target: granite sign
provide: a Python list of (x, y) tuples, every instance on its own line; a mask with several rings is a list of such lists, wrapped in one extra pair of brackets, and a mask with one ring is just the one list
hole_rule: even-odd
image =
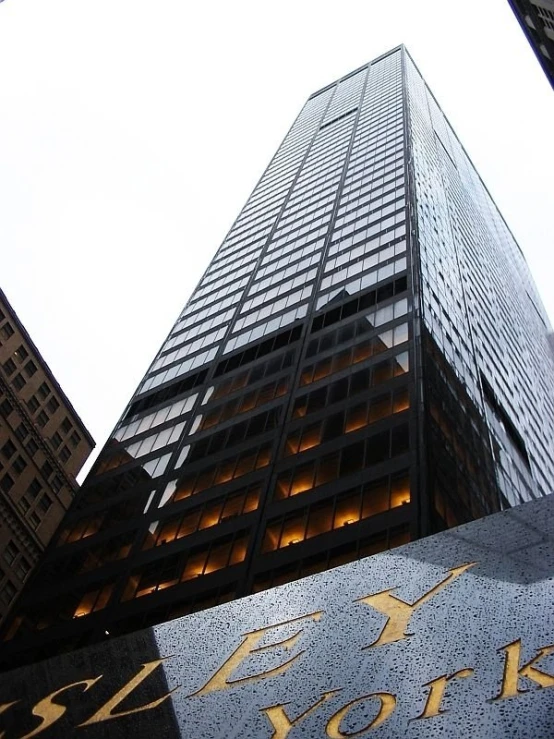
[(379, 737), (526, 737), (550, 739), (554, 736), (554, 667), (554, 498), (540, 500), (388, 552), (141, 632), (8, 673), (0, 677), (0, 737), (26, 739), (36, 736), (121, 737), (160, 737), (268, 739)]

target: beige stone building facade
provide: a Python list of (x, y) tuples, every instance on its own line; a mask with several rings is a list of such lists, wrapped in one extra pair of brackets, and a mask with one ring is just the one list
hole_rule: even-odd
[(94, 447), (94, 441), (19, 319), (4, 293), (0, 288), (0, 623), (2, 622), (64, 515), (78, 487), (75, 478)]

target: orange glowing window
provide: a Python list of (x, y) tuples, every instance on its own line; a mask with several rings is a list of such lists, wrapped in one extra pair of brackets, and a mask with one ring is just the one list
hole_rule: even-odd
[(289, 456), (297, 453), (298, 451), (300, 440), (300, 431), (296, 431), (288, 436), (286, 441), (286, 445), (284, 451), (284, 456)]
[(291, 477), (291, 473), (292, 472), (288, 471), (283, 474), (279, 476), (276, 482), (275, 495), (276, 498), (285, 498), (289, 496), (290, 492)]
[(304, 385), (309, 384), (313, 381), (313, 366), (310, 366), (303, 371), (300, 378), (300, 386)]
[(369, 423), (373, 423), (381, 419), (391, 415), (391, 400), (389, 393), (374, 399), (371, 403), (369, 411)]
[(193, 555), (188, 558), (181, 579), (183, 582), (194, 578), (203, 575), (206, 561), (207, 553), (204, 551)]
[(275, 393), (276, 387), (274, 382), (270, 384), (262, 387), (258, 394), (256, 405), (258, 406), (271, 401), (275, 397)]
[(310, 464), (299, 468), (295, 472), (290, 489), (290, 495), (292, 496), (304, 492), (313, 487), (314, 471), (314, 464)]
[(222, 507), (221, 503), (217, 503), (207, 507), (204, 511), (201, 518), (199, 525), (200, 530), (211, 527), (218, 524), (220, 519), (221, 511)]
[(244, 505), (244, 513), (253, 511), (257, 509), (259, 500), (259, 496), (261, 491), (261, 487), (257, 487), (252, 490), (248, 492)]
[(256, 462), (256, 469), (262, 468), (266, 466), (270, 463), (271, 455), (270, 448), (266, 447), (259, 451)]
[(250, 392), (245, 395), (242, 399), (238, 412), (242, 413), (252, 409), (256, 407), (256, 392)]
[[(160, 590), (168, 589), (178, 584), (179, 580), (176, 575), (174, 566), (163, 572), (159, 572), (150, 565), (142, 572), (137, 577), (138, 582), (135, 586), (136, 590), (134, 593), (135, 598), (145, 597)], [(134, 595), (130, 590), (129, 593), (124, 594), (124, 599), (128, 599)]]
[(173, 499), (174, 501), (178, 501), (186, 498), (192, 495), (193, 493), (194, 478), (187, 478), (180, 483), (178, 488), (174, 494)]
[(315, 369), (313, 379), (313, 383), (331, 374), (332, 369), (331, 359), (327, 359), (319, 362), (315, 365)]
[(304, 540), (305, 536), (305, 523), (303, 515), (302, 517), (295, 517), (284, 522), (281, 535), (279, 546), (281, 548), (298, 543)]
[(319, 445), (321, 442), (321, 424), (317, 424), (305, 429), (302, 434), (302, 438), (298, 447), (299, 452), (305, 451)]
[(113, 583), (105, 586), (101, 589), (97, 600), (93, 610), (96, 611), (103, 609), (107, 604), (111, 596), (113, 589)]
[(82, 598), (74, 613), (73, 618), (79, 618), (103, 609), (108, 603), (114, 587), (113, 583), (110, 583), (99, 588), (87, 592)]
[(347, 410), (345, 429), (345, 433), (353, 432), (367, 425), (368, 412), (366, 403), (362, 403)]
[(240, 477), (254, 470), (256, 458), (254, 454), (249, 454), (251, 455), (246, 455), (240, 458), (236, 467), (233, 477), (236, 478)]
[(295, 404), (292, 415), (292, 418), (300, 418), (305, 416), (307, 411), (307, 401), (308, 399), (306, 395), (304, 397), (296, 401)]
[[(235, 460), (222, 463), (217, 469), (213, 483), (215, 485), (223, 484), (229, 481), (234, 477), (238, 475), (234, 474), (235, 471)], [(206, 486), (207, 487), (211, 487), (211, 484)], [(198, 490), (198, 484), (197, 487)]]
[(140, 581), (140, 574), (135, 574), (130, 576), (128, 580), (121, 598), (122, 602), (132, 599), (135, 595), (138, 585)]
[(410, 483), (408, 475), (403, 477), (394, 479), (391, 488), (391, 506), (392, 508), (408, 504), (411, 498), (410, 491)]
[(354, 347), (353, 352), (353, 357), (352, 362), (353, 364), (361, 362), (371, 357), (372, 355), (372, 347), (370, 342), (365, 342)]
[(231, 542), (226, 542), (228, 543), (218, 545), (213, 547), (207, 560), (204, 571), (205, 575), (223, 568), (227, 566), (231, 552)]
[(202, 430), (209, 428), (214, 425), (218, 423), (221, 411), (221, 409), (216, 409), (218, 410), (213, 411), (207, 415), (205, 417), (201, 425)]
[(394, 392), (393, 407), (393, 413), (401, 412), (409, 408), (409, 397), (408, 388)]
[(90, 591), (83, 596), (79, 604), (75, 610), (73, 618), (77, 618), (85, 616), (91, 613), (92, 611), (98, 595), (98, 590), (93, 590), (95, 591)]
[(160, 530), (156, 544), (157, 546), (165, 544), (174, 541), (177, 536), (178, 531), (179, 527), (179, 520), (174, 520), (163, 524)]
[(265, 552), (273, 551), (277, 549), (279, 540), (279, 536), (281, 527), (281, 523), (275, 523), (267, 526), (265, 533), (262, 547), (262, 551)]
[(119, 551), (118, 555), (113, 559), (121, 559), (126, 558), (129, 554), (131, 550), (132, 546), (131, 544), (126, 544), (128, 545), (123, 545)]
[(244, 561), (246, 557), (247, 545), (247, 541), (246, 537), (244, 537), (235, 541), (233, 547), (229, 561), (229, 566), (240, 563)]
[(336, 507), (333, 528), (335, 529), (350, 525), (360, 520), (360, 497), (359, 493), (358, 493), (339, 500)]
[(98, 532), (104, 519), (104, 514), (101, 514), (91, 519), (80, 520), (72, 529), (66, 530), (65, 534), (60, 538), (59, 545), (66, 542), (73, 542), (90, 536)]
[[(163, 581), (157, 586), (157, 590), (164, 590), (172, 587), (178, 584), (179, 583), (179, 579), (175, 578), (173, 579)], [(141, 593), (137, 593), (137, 597), (141, 597)], [(146, 594), (148, 593), (143, 593)]]
[(225, 503), (221, 515), (221, 521), (231, 518), (235, 517), (241, 514), (243, 506), (244, 498), (244, 494), (234, 496), (230, 497)]
[(193, 533), (197, 530), (200, 516), (200, 511), (196, 511), (184, 517), (179, 527), (177, 538), (182, 538)]

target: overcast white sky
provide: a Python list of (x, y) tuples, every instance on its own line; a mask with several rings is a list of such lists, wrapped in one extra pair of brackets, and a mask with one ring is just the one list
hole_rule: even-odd
[(175, 319), (309, 93), (399, 44), (405, 43), (458, 134), (526, 254), (551, 318), (554, 314), (552, 221), (554, 213), (554, 95), (505, 0), (396, 0), (390, 3), (373, 0), (282, 0), (275, 2), (214, 0), (204, 3), (181, 0), (5, 0), (0, 6), (0, 183), (1, 285), (93, 436), (100, 449)]

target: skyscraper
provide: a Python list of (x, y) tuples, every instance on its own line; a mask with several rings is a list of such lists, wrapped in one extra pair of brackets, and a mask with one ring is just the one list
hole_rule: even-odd
[(538, 60), (553, 88), (554, 86), (554, 0), (509, 0), (510, 5)]
[(399, 47), (311, 95), (169, 334), (123, 414), (5, 630), (3, 653), (12, 664), (128, 632), (352, 560), (551, 492), (554, 479), (554, 361), (547, 337), (550, 327), (522, 253), (449, 124), (404, 47)]
[(0, 288), (0, 623), (4, 620), (18, 593), (39, 559), (71, 503), (78, 488), (75, 478), (94, 446), (94, 442), (4, 293)]

